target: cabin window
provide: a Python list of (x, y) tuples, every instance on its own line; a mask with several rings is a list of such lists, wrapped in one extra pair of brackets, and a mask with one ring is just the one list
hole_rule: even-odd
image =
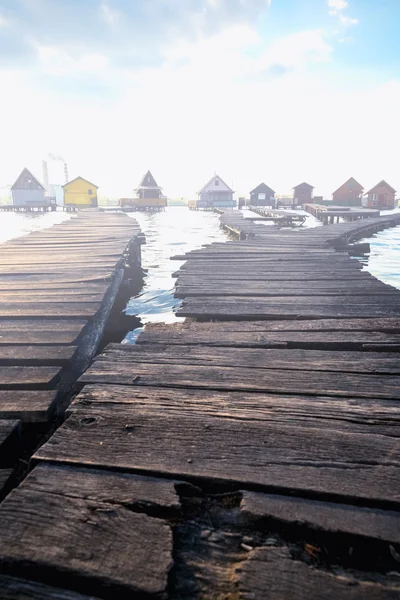
[(215, 182), (215, 186), (219, 186), (219, 180), (216, 179)]
[(147, 179), (148, 183), (152, 182), (151, 181), (150, 177), (149, 175)]
[(92, 189), (88, 189), (88, 194), (91, 195), (92, 195)]
[(258, 193), (258, 200), (265, 200), (266, 198), (266, 193)]

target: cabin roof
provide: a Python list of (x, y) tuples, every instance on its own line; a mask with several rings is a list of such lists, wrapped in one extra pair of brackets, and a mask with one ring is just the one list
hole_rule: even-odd
[(250, 194), (254, 193), (263, 192), (270, 192), (274, 194), (275, 194), (275, 191), (263, 182), (257, 186), (257, 187), (250, 191)]
[(310, 189), (314, 189), (314, 186), (311, 185), (305, 182), (304, 182), (300, 184), (299, 184), (292, 189), (296, 189), (302, 187), (306, 187)]
[(358, 187), (360, 191), (364, 190), (364, 187), (352, 177), (351, 177), (332, 193), (334, 194), (339, 191), (343, 187), (347, 184), (356, 184)]
[(23, 178), (27, 176), (29, 177), (39, 185), (43, 190), (45, 189), (41, 182), (26, 168), (24, 168), (13, 185), (11, 186), (11, 190), (18, 189), (24, 189), (19, 187), (20, 183)]
[(223, 180), (222, 179), (219, 175), (215, 174), (214, 176), (210, 178), (206, 184), (199, 190), (198, 194), (202, 193), (210, 184), (214, 179), (218, 179), (229, 189), (227, 190), (233, 192), (232, 188)]
[(384, 180), (381, 180), (381, 181), (368, 191), (367, 194), (373, 193), (377, 188), (381, 186), (385, 186), (391, 191), (396, 194), (396, 190), (391, 186)]
[(92, 183), (84, 178), (80, 176), (79, 176), (68, 182), (62, 186), (63, 188), (80, 179), (87, 183), (93, 187), (97, 189), (98, 189), (98, 186)]
[(141, 180), (139, 185), (137, 189), (134, 191), (141, 189), (156, 189), (160, 190), (162, 189), (157, 183), (154, 177), (150, 171), (151, 170), (148, 170)]

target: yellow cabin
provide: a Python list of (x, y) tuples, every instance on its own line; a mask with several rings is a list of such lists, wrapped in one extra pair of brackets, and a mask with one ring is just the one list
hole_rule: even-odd
[(79, 208), (90, 207), (97, 207), (98, 205), (97, 193), (98, 187), (90, 182), (81, 177), (77, 177), (63, 186), (64, 194), (64, 206), (71, 206)]

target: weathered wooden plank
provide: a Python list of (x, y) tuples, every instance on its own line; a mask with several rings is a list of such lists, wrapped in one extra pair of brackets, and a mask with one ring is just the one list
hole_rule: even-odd
[(397, 458), (400, 450), (400, 439), (385, 435), (356, 433), (328, 427), (326, 421), (320, 428), (316, 422), (310, 427), (304, 427), (295, 422), (291, 424), (269, 423), (264, 420), (226, 417), (186, 415), (183, 410), (179, 416), (152, 412), (139, 412), (133, 407), (126, 406), (123, 415), (113, 410), (96, 412), (92, 410), (75, 412), (36, 453), (33, 458), (55, 462), (121, 469), (138, 472), (145, 471), (179, 477), (199, 478), (272, 488), (308, 491), (306, 492), (395, 503), (400, 503), (400, 464)]
[(231, 348), (227, 349), (204, 345), (199, 346), (159, 345), (148, 345), (143, 346), (114, 344), (110, 344), (95, 360), (112, 362), (145, 363), (143, 362), (185, 365), (223, 366), (238, 367), (253, 369), (261, 369), (323, 371), (365, 373), (400, 374), (400, 361), (397, 353), (371, 352), (364, 354), (346, 351), (342, 352), (294, 349), (277, 349)]
[(13, 366), (1, 367), (0, 365), (0, 389), (40, 389), (48, 389), (54, 386), (58, 379), (61, 373), (61, 368), (53, 366), (35, 367)]
[(220, 281), (217, 279), (187, 277), (179, 277), (177, 289), (186, 289), (196, 291), (203, 288), (207, 291), (214, 292), (220, 288), (224, 293), (229, 291), (234, 292), (236, 289), (240, 292), (245, 291), (249, 294), (253, 291), (279, 291), (279, 290), (291, 292), (322, 291), (332, 291), (353, 292), (358, 290), (385, 291), (392, 293), (400, 293), (400, 292), (393, 287), (377, 281), (372, 278), (368, 279), (345, 280), (341, 281), (337, 280), (321, 281), (319, 280), (303, 282), (294, 282), (288, 274), (287, 280), (278, 282), (274, 281), (269, 282), (256, 280), (248, 280), (242, 285), (238, 285), (229, 280)]
[[(155, 327), (151, 328), (147, 325), (136, 341), (136, 345), (171, 345), (175, 344), (201, 346), (232, 347), (278, 347), (316, 349), (364, 350), (366, 345), (374, 344), (387, 350), (399, 351), (400, 343), (400, 334), (392, 334), (373, 331), (364, 332), (354, 331), (292, 331), (288, 330), (278, 331), (235, 331), (236, 322), (232, 326), (233, 331), (209, 330), (200, 330), (188, 327), (179, 330), (173, 329), (169, 332), (162, 329), (158, 331)], [(297, 324), (303, 321), (296, 321)]]
[(56, 328), (60, 331), (73, 331), (79, 334), (82, 329), (88, 322), (86, 319), (66, 319), (60, 320), (56, 318), (51, 319), (35, 319), (19, 321), (14, 319), (0, 319), (0, 337), (3, 330), (11, 331), (15, 330), (30, 329), (37, 331), (45, 330), (48, 331)]
[(0, 346), (0, 366), (10, 365), (19, 366), (17, 365), (29, 366), (47, 366), (51, 365), (62, 366), (69, 364), (77, 350), (77, 346), (60, 346), (46, 345), (34, 346), (30, 345), (4, 346)]
[(245, 600), (267, 598), (271, 600), (336, 600), (340, 598), (347, 600), (394, 600), (399, 598), (400, 588), (396, 582), (379, 583), (366, 579), (359, 579), (349, 574), (341, 572), (335, 573), (316, 568), (298, 560), (294, 560), (287, 548), (276, 548), (260, 547), (252, 551), (247, 559), (241, 564), (239, 572), (239, 596)]
[(69, 318), (73, 317), (80, 318), (91, 318), (100, 308), (101, 304), (98, 302), (87, 302), (83, 303), (77, 302), (35, 302), (5, 303), (0, 303), (0, 318), (14, 318), (37, 317), (42, 320), (48, 317)]
[(241, 515), (250, 522), (273, 518), (283, 522), (305, 526), (313, 529), (327, 531), (335, 533), (343, 533), (381, 540), (396, 544), (400, 543), (400, 512), (347, 505), (272, 494), (264, 494), (243, 490), (240, 507)]
[(400, 333), (400, 318), (396, 317), (386, 318), (365, 318), (343, 319), (295, 320), (254, 320), (230, 322), (223, 321), (205, 322), (197, 322), (193, 321), (181, 323), (164, 324), (160, 323), (147, 323), (144, 332), (163, 332), (172, 336), (179, 332), (191, 333), (196, 332), (201, 334), (205, 332), (230, 332), (235, 333), (239, 336), (244, 332), (259, 332), (263, 333), (276, 331), (293, 332), (291, 331), (304, 332), (314, 331), (323, 332), (347, 331), (356, 332), (373, 332)]
[(34, 581), (30, 581), (5, 575), (0, 575), (0, 596), (2, 600), (100, 600), (99, 597), (83, 595), (72, 591), (48, 585)]
[(306, 427), (314, 426), (316, 418), (320, 426), (335, 427), (341, 430), (348, 430), (360, 433), (378, 432), (387, 435), (400, 436), (399, 426), (400, 418), (397, 401), (347, 398), (334, 398), (325, 396), (273, 395), (254, 393), (212, 391), (196, 389), (163, 388), (102, 385), (86, 385), (69, 408), (69, 412), (94, 410), (96, 414), (100, 411), (112, 411), (125, 417), (124, 411), (127, 406), (140, 412), (170, 413), (178, 417), (183, 412), (200, 416), (213, 416), (255, 419), (286, 424), (295, 422)]
[[(35, 345), (35, 349), (39, 345), (52, 345), (53, 347), (57, 345), (67, 345), (76, 343), (81, 332), (74, 330), (60, 330), (56, 329), (48, 330), (35, 330), (23, 328), (24, 321), (23, 319), (15, 321), (21, 326), (20, 330), (4, 330), (0, 328), (0, 348), (6, 345), (15, 345), (19, 344), (24, 345)], [(59, 323), (63, 323), (61, 319)]]
[(297, 297), (310, 296), (310, 292), (315, 296), (366, 296), (394, 296), (400, 300), (400, 293), (394, 288), (387, 286), (381, 286), (373, 283), (360, 286), (352, 285), (345, 287), (337, 283), (331, 287), (313, 286), (311, 282), (308, 286), (301, 287), (292, 283), (286, 287), (266, 285), (259, 282), (251, 286), (247, 285), (240, 287), (227, 284), (217, 285), (205, 285), (203, 281), (194, 286), (181, 285), (179, 281), (173, 295), (178, 298), (195, 297), (220, 297), (224, 296), (247, 297), (256, 297), (281, 296)]
[(176, 512), (181, 508), (180, 500), (175, 488), (176, 481), (108, 471), (83, 468), (83, 467), (60, 466), (48, 464), (39, 464), (28, 476), (26, 483), (30, 490), (45, 493), (50, 493), (83, 499), (89, 501), (104, 502), (128, 506), (137, 510), (160, 508)]
[(224, 298), (222, 302), (215, 298), (211, 302), (207, 297), (201, 298), (189, 298), (185, 300), (182, 306), (176, 313), (178, 317), (197, 317), (211, 319), (249, 319), (254, 320), (280, 318), (303, 319), (324, 318), (349, 318), (360, 317), (361, 313), (364, 318), (387, 317), (394, 317), (400, 314), (400, 306), (398, 302), (391, 304), (373, 301), (361, 303), (360, 302), (347, 304), (338, 301), (344, 299), (338, 295), (336, 303), (328, 302), (328, 297), (318, 297), (323, 299), (321, 303), (314, 301), (303, 302), (304, 296), (296, 302), (285, 302), (285, 297), (263, 298)]
[[(283, 272), (280, 270), (264, 272), (259, 272), (255, 274), (248, 270), (241, 269), (235, 272), (213, 273), (187, 273), (184, 271), (175, 271), (171, 277), (178, 278), (179, 284), (186, 285), (198, 285), (200, 280), (206, 285), (208, 284), (213, 285), (221, 282), (228, 283), (233, 286), (244, 285), (250, 284), (254, 282), (259, 282), (263, 285), (278, 285), (297, 282), (304, 285), (305, 272), (301, 271), (293, 271)], [(307, 281), (315, 285), (319, 284), (338, 285), (350, 283), (354, 281), (354, 273), (351, 271), (346, 271), (335, 273), (328, 271), (322, 272), (314, 270), (306, 273)], [(357, 282), (371, 282), (373, 276), (366, 272), (360, 272), (357, 276)]]
[(55, 406), (57, 392), (44, 390), (42, 391), (16, 391), (0, 390), (0, 419), (18, 419), (22, 422), (47, 422), (49, 419)]
[[(279, 307), (288, 308), (292, 303), (306, 309), (315, 305), (327, 307), (332, 307), (340, 309), (344, 304), (342, 296), (335, 297), (330, 295), (319, 296), (317, 303), (311, 292), (310, 295), (298, 299), (295, 303), (290, 301), (286, 296), (270, 298), (248, 297), (245, 298), (232, 296), (231, 297), (217, 296), (211, 299), (207, 298), (195, 298), (187, 300), (184, 305), (189, 303), (194, 306), (203, 306), (209, 309), (214, 305), (220, 308), (222, 307), (229, 311), (232, 307), (239, 303), (245, 306), (251, 305), (253, 303), (266, 309), (279, 303)], [(372, 307), (375, 308), (381, 307), (385, 309), (394, 309), (399, 308), (399, 304), (400, 295), (396, 294), (391, 294), (377, 298), (370, 298), (366, 296), (361, 300), (357, 300), (357, 305), (353, 306), (359, 313)]]
[(83, 294), (71, 294), (60, 292), (54, 292), (44, 289), (39, 293), (35, 293), (35, 291), (15, 292), (0, 290), (2, 304), (23, 303), (24, 305), (28, 304), (45, 302), (62, 303), (66, 302), (71, 303), (84, 303), (84, 304), (93, 302), (101, 304), (104, 294), (100, 293), (91, 294), (87, 293)]
[(90, 582), (93, 593), (97, 594), (106, 586), (117, 595), (121, 589), (132, 594), (162, 596), (166, 590), (168, 573), (172, 563), (172, 535), (169, 527), (162, 521), (143, 514), (136, 514), (124, 507), (114, 504), (37, 491), (30, 488), (29, 483), (24, 482), (6, 498), (0, 506), (0, 517), (2, 524), (0, 535), (0, 557), (3, 573), (16, 572), (22, 577), (27, 577), (32, 571), (38, 579), (51, 569), (60, 586), (70, 583), (72, 578), (75, 588), (79, 583)]
[(107, 362), (97, 360), (79, 380), (83, 383), (93, 383), (164, 387), (266, 392), (291, 394), (295, 393), (316, 395), (365, 397), (394, 399), (398, 398), (399, 376), (387, 376), (383, 378), (379, 375), (346, 373), (333, 373), (321, 371), (286, 371), (275, 369), (258, 369), (255, 377), (251, 369), (239, 367), (217, 367), (211, 366), (145, 363)]

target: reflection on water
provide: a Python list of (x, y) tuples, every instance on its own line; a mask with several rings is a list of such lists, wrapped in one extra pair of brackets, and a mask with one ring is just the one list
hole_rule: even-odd
[[(143, 324), (154, 322), (168, 323), (179, 320), (175, 315), (174, 310), (180, 305), (181, 301), (173, 297), (175, 281), (171, 274), (179, 269), (183, 262), (169, 260), (173, 255), (181, 255), (189, 251), (200, 247), (205, 244), (228, 239), (220, 227), (218, 215), (212, 212), (190, 211), (185, 207), (168, 207), (165, 212), (153, 213), (135, 213), (130, 215), (139, 222), (146, 239), (146, 245), (142, 247), (142, 267), (147, 271), (144, 288), (139, 295), (131, 299), (127, 306), (126, 313), (130, 315), (137, 315)], [(142, 328), (128, 334), (123, 343), (134, 343)]]
[(55, 212), (48, 212), (44, 213), (40, 212), (33, 213), (6, 213), (0, 212), (0, 242), (25, 235), (31, 232), (47, 228), (71, 218), (71, 215), (62, 211)]

